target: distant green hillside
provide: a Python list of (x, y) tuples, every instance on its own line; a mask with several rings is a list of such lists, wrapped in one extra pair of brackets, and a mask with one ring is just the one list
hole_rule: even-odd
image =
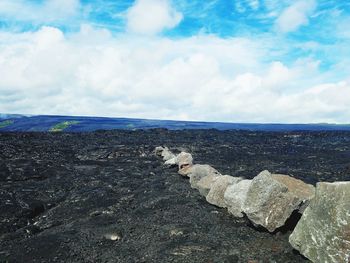
[(59, 123), (55, 125), (51, 128), (50, 129), (49, 131), (52, 132), (60, 132), (73, 125), (76, 124), (81, 123), (78, 121), (66, 121)]
[(12, 120), (7, 120), (0, 122), (0, 129), (3, 128), (4, 128), (14, 123), (14, 121)]

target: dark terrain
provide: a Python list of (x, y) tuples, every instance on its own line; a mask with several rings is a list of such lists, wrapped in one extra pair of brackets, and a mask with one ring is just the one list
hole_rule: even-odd
[[(228, 262), (308, 262), (292, 248), (287, 241), (291, 229), (285, 228), (273, 234), (255, 228), (245, 219), (232, 218), (225, 210), (210, 205), (191, 187), (187, 179), (178, 175), (176, 168), (165, 168), (162, 161), (153, 154), (154, 146), (165, 145), (175, 151), (186, 150), (192, 154), (196, 163), (210, 164), (224, 174), (252, 178), (264, 169), (277, 173), (286, 173), (313, 184), (320, 181), (350, 180), (350, 132), (258, 132), (236, 131), (198, 130), (171, 131), (159, 129), (143, 131), (114, 131), (83, 133), (0, 133), (0, 262), (197, 262), (201, 263)], [(110, 240), (108, 235), (120, 236), (120, 240)]]

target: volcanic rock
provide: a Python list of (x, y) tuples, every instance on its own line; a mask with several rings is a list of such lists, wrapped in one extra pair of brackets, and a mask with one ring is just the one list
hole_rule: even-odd
[(166, 149), (165, 148), (161, 146), (157, 146), (154, 151), (157, 156), (162, 156), (162, 152)]
[(172, 158), (168, 160), (164, 163), (165, 166), (170, 167), (177, 166), (177, 157), (173, 157), (175, 158)]
[(235, 184), (229, 185), (226, 190), (224, 195), (224, 199), (229, 213), (230, 213), (236, 217), (243, 217), (243, 206), (247, 197), (247, 194), (252, 181), (253, 180), (242, 180)]
[(212, 185), (213, 185), (217, 178), (221, 176), (215, 173), (211, 174), (210, 174), (200, 179), (198, 183), (196, 184), (196, 188), (199, 190), (200, 194), (204, 196), (205, 197), (207, 196), (210, 190)]
[(333, 183), (317, 183), (315, 196), (310, 203), (304, 212), (301, 218), (289, 239), (289, 241), (295, 249), (299, 250), (301, 254), (308, 258), (313, 262), (346, 263), (350, 263), (350, 182), (337, 182)]
[(157, 156), (161, 156), (162, 157), (164, 161), (166, 161), (176, 158), (176, 155), (171, 152), (168, 148), (169, 147), (165, 147), (160, 146), (156, 147), (154, 151)]
[(211, 204), (215, 205), (219, 207), (226, 207), (226, 204), (224, 198), (224, 194), (226, 190), (229, 185), (234, 184), (242, 180), (242, 178), (238, 177), (233, 177), (228, 175), (224, 175), (217, 178), (211, 187), (209, 192), (207, 196), (206, 195), (206, 200)]
[(267, 171), (263, 171), (253, 179), (248, 191), (245, 203), (244, 202), (243, 211), (254, 224), (262, 226), (271, 232), (282, 226), (295, 210), (302, 212), (304, 210), (305, 206), (314, 195), (314, 187), (305, 183), (302, 181), (286, 175), (278, 174), (272, 174)]
[(210, 175), (217, 176), (221, 176), (221, 174), (214, 168), (209, 165), (204, 165), (196, 164), (186, 169), (187, 171), (187, 176), (191, 177), (190, 178), (190, 183), (192, 188), (197, 189), (198, 189), (198, 184), (201, 179), (205, 177)]
[(167, 147), (165, 147), (161, 154), (161, 157), (162, 155), (164, 161), (167, 161), (171, 159), (176, 158), (176, 155), (171, 152)]
[(191, 166), (193, 163), (193, 159), (191, 154), (190, 153), (182, 152), (177, 155), (176, 159), (177, 165), (178, 163), (179, 170), (183, 169), (183, 168)]

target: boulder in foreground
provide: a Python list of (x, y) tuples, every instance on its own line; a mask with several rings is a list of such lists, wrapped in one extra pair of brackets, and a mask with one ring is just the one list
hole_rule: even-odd
[(350, 263), (350, 182), (336, 182), (334, 183), (318, 183), (316, 187), (316, 193), (314, 198), (304, 212), (301, 218), (289, 239), (290, 244), (307, 258), (314, 262), (320, 263), (324, 262), (333, 263)]
[(249, 188), (251, 184), (252, 180), (242, 180), (235, 184), (229, 185), (226, 190), (224, 195), (224, 199), (229, 213), (236, 217), (243, 217), (243, 206), (245, 202)]
[(305, 206), (314, 195), (314, 187), (290, 176), (279, 174), (272, 174), (267, 171), (263, 171), (253, 179), (248, 191), (245, 203), (244, 202), (243, 210), (249, 219), (256, 225), (261, 225), (269, 231), (271, 232), (284, 225), (286, 221), (292, 214), (296, 210), (301, 212), (304, 210)]

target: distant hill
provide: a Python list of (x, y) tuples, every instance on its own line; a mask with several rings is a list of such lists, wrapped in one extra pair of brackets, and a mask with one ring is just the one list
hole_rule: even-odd
[(20, 132), (25, 131), (37, 131), (59, 132), (63, 131), (74, 132), (83, 132), (101, 130), (123, 129), (128, 130), (142, 129), (163, 128), (172, 130), (189, 129), (207, 129), (230, 130), (270, 131), (337, 131), (335, 130), (343, 131), (345, 130), (350, 131), (350, 125), (326, 124), (274, 124), (244, 123), (199, 122), (189, 121), (154, 120), (144, 119), (120, 118), (90, 117), (68, 116), (30, 115), (8, 114), (0, 114), (0, 132), (10, 131), (12, 132), (16, 131)]

